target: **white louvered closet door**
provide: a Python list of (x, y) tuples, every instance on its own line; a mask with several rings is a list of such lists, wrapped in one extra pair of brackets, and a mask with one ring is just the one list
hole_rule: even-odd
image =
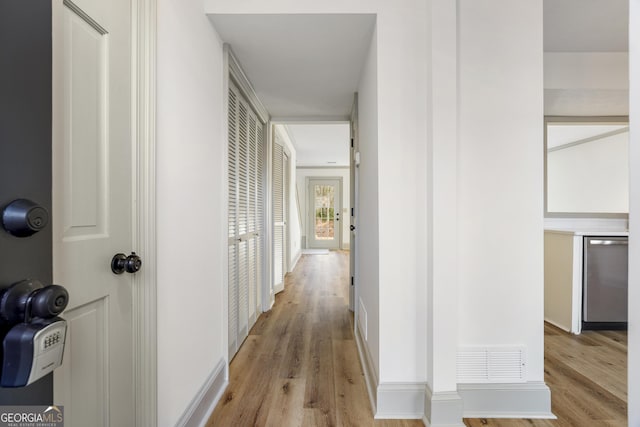
[(228, 317), (229, 355), (230, 359), (235, 355), (257, 318), (262, 274), (262, 250), (264, 215), (264, 126), (235, 84), (230, 81), (229, 90), (229, 126), (228, 169), (229, 255)]
[(290, 259), (289, 248), (289, 211), (290, 189), (290, 185), (289, 180), (290, 176), (289, 172), (290, 168), (289, 161), (289, 157), (285, 151), (283, 158), (283, 198), (284, 196), (283, 205), (283, 212), (284, 210), (283, 218), (285, 224), (283, 230), (283, 276), (288, 272), (288, 264), (287, 260)]
[(274, 291), (277, 292), (284, 290), (285, 260), (286, 228), (286, 213), (285, 190), (284, 186), (286, 181), (285, 154), (284, 149), (279, 140), (277, 132), (273, 147), (273, 178), (272, 182), (273, 190), (273, 252), (274, 266), (273, 270), (274, 274)]

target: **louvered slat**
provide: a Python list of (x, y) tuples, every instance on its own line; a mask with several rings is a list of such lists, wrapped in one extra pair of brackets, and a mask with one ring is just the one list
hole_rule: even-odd
[(248, 242), (240, 242), (238, 250), (239, 275), (238, 280), (239, 295), (238, 302), (238, 341), (242, 342), (248, 333), (248, 287), (249, 283), (248, 264), (248, 257), (247, 252), (248, 246)]
[(248, 225), (250, 234), (257, 231), (257, 213), (256, 209), (257, 199), (257, 150), (256, 119), (252, 113), (249, 117), (249, 144), (248, 148), (249, 154), (249, 168), (248, 211)]
[(231, 359), (237, 350), (238, 324), (238, 297), (237, 293), (238, 289), (237, 272), (237, 260), (236, 253), (237, 245), (233, 245), (229, 246), (228, 257), (229, 255), (229, 265), (228, 310), (229, 358)]
[(249, 167), (248, 146), (248, 107), (245, 100), (241, 100), (239, 104), (239, 122), (238, 161), (239, 201), (238, 208), (238, 231), (240, 235), (246, 234), (248, 230), (248, 171)]
[(258, 235), (257, 240), (257, 281), (258, 283), (256, 297), (256, 308), (260, 303), (262, 293), (262, 289), (264, 265), (264, 249), (263, 251), (264, 240), (262, 237), (264, 234), (266, 219), (265, 202), (264, 204), (266, 187), (265, 166), (264, 127), (258, 122), (256, 131), (257, 137), (257, 176), (258, 182), (257, 186), (258, 190), (257, 195), (257, 213), (258, 217), (257, 230)]
[(249, 285), (247, 289), (248, 295), (247, 294), (248, 324), (249, 329), (255, 321), (256, 315), (256, 301), (257, 273), (256, 250), (256, 239), (253, 239), (248, 242), (248, 281)]
[(229, 87), (229, 112), (228, 116), (229, 126), (228, 159), (228, 211), (229, 237), (232, 238), (236, 236), (237, 218), (236, 204), (237, 204), (237, 141), (238, 136), (237, 125), (237, 96), (234, 87)]

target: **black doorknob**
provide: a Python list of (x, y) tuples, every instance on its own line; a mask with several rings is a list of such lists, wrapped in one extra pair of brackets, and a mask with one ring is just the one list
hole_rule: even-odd
[(115, 255), (112, 259), (111, 264), (111, 268), (114, 274), (123, 274), (124, 272), (131, 273), (135, 273), (139, 271), (142, 265), (142, 261), (140, 257), (133, 251), (128, 257), (123, 253), (119, 253)]
[(350, 230), (353, 231), (357, 228), (353, 225), (350, 225)]
[(44, 286), (40, 281), (32, 279), (25, 279), (10, 286), (0, 293), (0, 323), (16, 324), (21, 322), (29, 323), (33, 317), (42, 318), (52, 318), (59, 315), (66, 307), (69, 300), (69, 295), (67, 291), (64, 287), (57, 285)]

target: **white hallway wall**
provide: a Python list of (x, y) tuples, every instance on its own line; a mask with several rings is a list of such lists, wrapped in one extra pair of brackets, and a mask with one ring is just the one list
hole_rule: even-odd
[(628, 213), (629, 182), (628, 165), (629, 160), (628, 145), (629, 133), (625, 132), (617, 135), (547, 153), (547, 177), (548, 186), (547, 197), (549, 210), (555, 212), (609, 212)]
[(227, 268), (224, 227), (227, 223), (225, 197), (226, 124), (223, 120), (223, 67), (222, 44), (204, 13), (201, 0), (158, 0), (157, 7), (157, 196), (158, 290), (157, 303), (158, 321), (158, 426), (174, 426), (192, 402), (209, 376), (226, 357), (226, 292), (224, 277)]
[(460, 322), (459, 345), (525, 345), (527, 350), (527, 381), (543, 381), (543, 70), (542, 37), (542, 2), (499, 0), (462, 0), (460, 4), (459, 123), (459, 238)]
[[(308, 224), (309, 206), (310, 202), (309, 198), (306, 178), (311, 177), (338, 177), (342, 178), (342, 191), (341, 198), (342, 208), (340, 217), (342, 232), (342, 246), (345, 250), (349, 248), (350, 239), (349, 224), (350, 190), (349, 186), (350, 172), (348, 167), (342, 168), (319, 168), (301, 167), (296, 170), (297, 176), (297, 187), (299, 198), (302, 223), (301, 228), (301, 235), (306, 237), (308, 232), (307, 228)], [(307, 238), (307, 245), (309, 241)]]

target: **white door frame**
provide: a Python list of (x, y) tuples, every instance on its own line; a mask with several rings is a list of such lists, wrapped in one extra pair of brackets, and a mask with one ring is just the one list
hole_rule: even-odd
[[(305, 182), (307, 197), (306, 204), (307, 202), (307, 233), (306, 246), (310, 248), (311, 236), (313, 235), (315, 227), (314, 226), (315, 222), (313, 219), (313, 198), (311, 190), (311, 181), (319, 181), (334, 180), (338, 181), (338, 185), (339, 197), (336, 198), (336, 203), (340, 207), (337, 209), (333, 209), (337, 212), (342, 213), (343, 206), (343, 178), (339, 176), (309, 176), (305, 178)], [(343, 249), (343, 231), (342, 233), (343, 226), (340, 221), (337, 225), (337, 233), (338, 245), (337, 249)], [(343, 220), (341, 217), (339, 221)]]
[(157, 426), (157, 309), (156, 296), (157, 292), (156, 229), (156, 34), (156, 0), (131, 0), (132, 18), (132, 91), (133, 115), (132, 119), (133, 191), (132, 216), (133, 244), (143, 258), (143, 268), (133, 278), (133, 347), (134, 371), (135, 426)]

